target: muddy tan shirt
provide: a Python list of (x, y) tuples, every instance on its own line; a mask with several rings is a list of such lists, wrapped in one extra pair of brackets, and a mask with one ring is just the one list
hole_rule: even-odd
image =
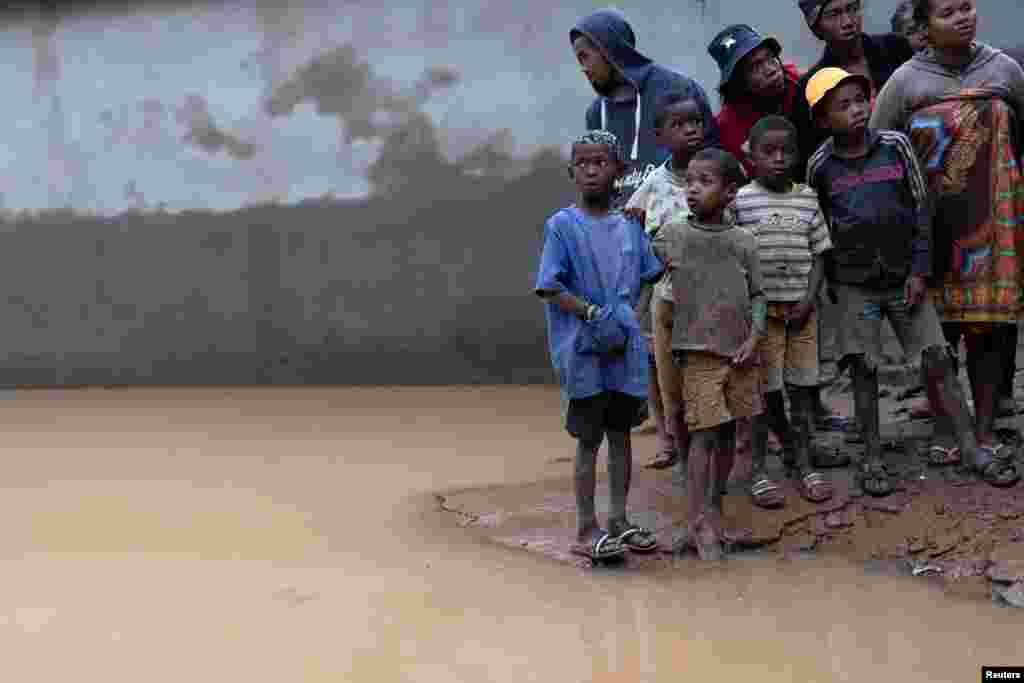
[(707, 225), (691, 219), (683, 223), (671, 223), (664, 226), (655, 242), (655, 251), (663, 261), (666, 257), (672, 260), (674, 266), (671, 272), (674, 309), (672, 349), (686, 351), (704, 351), (727, 357), (732, 356), (750, 335), (752, 322), (752, 300), (763, 295), (757, 240), (750, 232), (734, 225)]

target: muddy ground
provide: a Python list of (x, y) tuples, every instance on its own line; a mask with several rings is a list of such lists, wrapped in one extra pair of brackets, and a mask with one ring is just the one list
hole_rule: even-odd
[[(962, 470), (928, 468), (922, 456), (932, 434), (932, 420), (911, 419), (909, 407), (924, 395), (914, 388), (913, 371), (895, 363), (884, 371), (880, 405), (887, 462), (900, 481), (894, 495), (879, 499), (864, 495), (856, 486), (850, 469), (829, 471), (837, 492), (831, 501), (817, 506), (804, 501), (788, 483), (786, 507), (775, 512), (755, 508), (743, 490), (735, 490), (725, 499), (726, 518), (734, 538), (732, 557), (756, 554), (782, 559), (797, 555), (838, 556), (877, 571), (913, 575), (937, 584), (950, 593), (1024, 608), (1024, 482), (1008, 489), (995, 489)], [(442, 508), (456, 514), (461, 525), (497, 543), (583, 566), (588, 563), (567, 553), (574, 529), (574, 500), (572, 490), (572, 444), (566, 437), (565, 456), (552, 459), (552, 479), (520, 486), (453, 492), (437, 497)], [(654, 530), (664, 548), (671, 545), (674, 530), (685, 525), (685, 486), (678, 471), (653, 471), (640, 468), (653, 454), (655, 442), (650, 430), (639, 430), (634, 438), (635, 478), (629, 501), (632, 520)], [(863, 448), (852, 433), (819, 430), (816, 438), (820, 447), (845, 451), (856, 457)], [(849, 381), (841, 377), (823, 395), (839, 415), (853, 415)], [(681, 560), (658, 553), (649, 557), (631, 556), (628, 565), (641, 571)], [(1020, 415), (998, 421), (1001, 437), (1020, 446)], [(599, 482), (599, 515), (604, 515), (607, 502), (606, 479)], [(1024, 375), (1018, 375), (1016, 391), (1019, 405), (1024, 405), (1021, 382)], [(1017, 464), (1024, 473), (1024, 449), (1018, 449)], [(773, 456), (770, 461), (781, 479), (781, 463)]]

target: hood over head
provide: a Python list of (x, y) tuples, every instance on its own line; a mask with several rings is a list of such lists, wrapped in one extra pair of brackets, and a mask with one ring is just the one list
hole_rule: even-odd
[[(570, 44), (581, 35), (585, 36), (601, 50), (605, 57), (620, 74), (633, 86), (639, 88), (647, 77), (653, 61), (636, 50), (636, 38), (633, 30), (625, 18), (619, 11), (612, 9), (603, 9), (593, 12), (582, 19), (569, 31)], [(598, 91), (599, 96), (608, 94)]]

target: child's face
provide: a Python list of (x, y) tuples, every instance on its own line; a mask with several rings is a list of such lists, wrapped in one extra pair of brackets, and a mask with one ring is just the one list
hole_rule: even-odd
[(791, 180), (798, 155), (797, 145), (792, 134), (784, 130), (768, 130), (762, 134), (756, 143), (751, 146), (751, 159), (754, 177), (770, 188), (780, 189), (786, 186)]
[(690, 209), (698, 218), (705, 219), (718, 217), (735, 197), (736, 193), (736, 184), (727, 184), (724, 178), (719, 163), (714, 160), (697, 160), (690, 162), (687, 168), (686, 176), (687, 190), (687, 202)]
[(915, 52), (920, 52), (928, 46), (928, 31), (926, 25), (915, 23), (911, 21), (906, 26), (903, 32), (908, 41)]
[(578, 191), (584, 200), (590, 201), (603, 199), (611, 195), (614, 181), (621, 174), (621, 163), (616, 160), (607, 146), (602, 144), (581, 144), (574, 147), (572, 157), (572, 164), (570, 170)]
[(613, 81), (614, 69), (598, 48), (586, 36), (579, 36), (573, 42), (574, 54), (583, 71), (585, 76), (595, 89), (600, 92), (608, 88)]
[(928, 24), (927, 28), (931, 45), (940, 49), (960, 49), (968, 47), (976, 39), (977, 17), (974, 0), (930, 0)]
[(863, 30), (863, 16), (861, 0), (832, 0), (823, 7), (816, 28), (816, 32), (826, 43), (843, 45), (849, 43), (860, 35)]
[(662, 123), (655, 131), (656, 140), (658, 144), (671, 150), (674, 155), (691, 154), (699, 149), (703, 141), (704, 133), (704, 125), (703, 116), (695, 100), (687, 100), (672, 105), (665, 110)]
[(854, 82), (848, 82), (841, 85), (826, 96), (826, 101), (822, 103), (822, 110), (827, 128), (837, 135), (858, 135), (867, 129), (870, 112), (870, 101), (868, 95), (860, 83)]
[(785, 91), (784, 73), (781, 61), (769, 47), (763, 46), (753, 51), (744, 58), (742, 67), (750, 95), (757, 98), (772, 98), (781, 96)]

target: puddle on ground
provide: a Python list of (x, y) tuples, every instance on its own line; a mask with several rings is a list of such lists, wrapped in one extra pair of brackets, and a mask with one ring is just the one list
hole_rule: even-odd
[[(572, 443), (558, 426), (558, 391), (544, 387), (448, 387), (441, 389), (373, 388), (136, 389), (63, 392), (58, 402), (41, 391), (22, 390), (6, 404), (1, 549), (0, 644), (10, 680), (65, 681), (86, 671), (103, 671), (105, 681), (585, 681), (677, 681), (682, 674), (698, 680), (829, 681), (888, 680), (911, 672), (925, 680), (974, 680), (981, 665), (1019, 663), (1020, 611), (1004, 610), (973, 596), (948, 595), (896, 571), (870, 571), (835, 556), (793, 550), (784, 557), (749, 549), (718, 565), (671, 558), (596, 572), (497, 543), (438, 507), (435, 493), (462, 489), (512, 507), (566, 477)], [(553, 497), (545, 514), (571, 524), (572, 510)], [(642, 462), (651, 456), (653, 437), (636, 438), (636, 458)], [(55, 408), (70, 419), (54, 421)]]

